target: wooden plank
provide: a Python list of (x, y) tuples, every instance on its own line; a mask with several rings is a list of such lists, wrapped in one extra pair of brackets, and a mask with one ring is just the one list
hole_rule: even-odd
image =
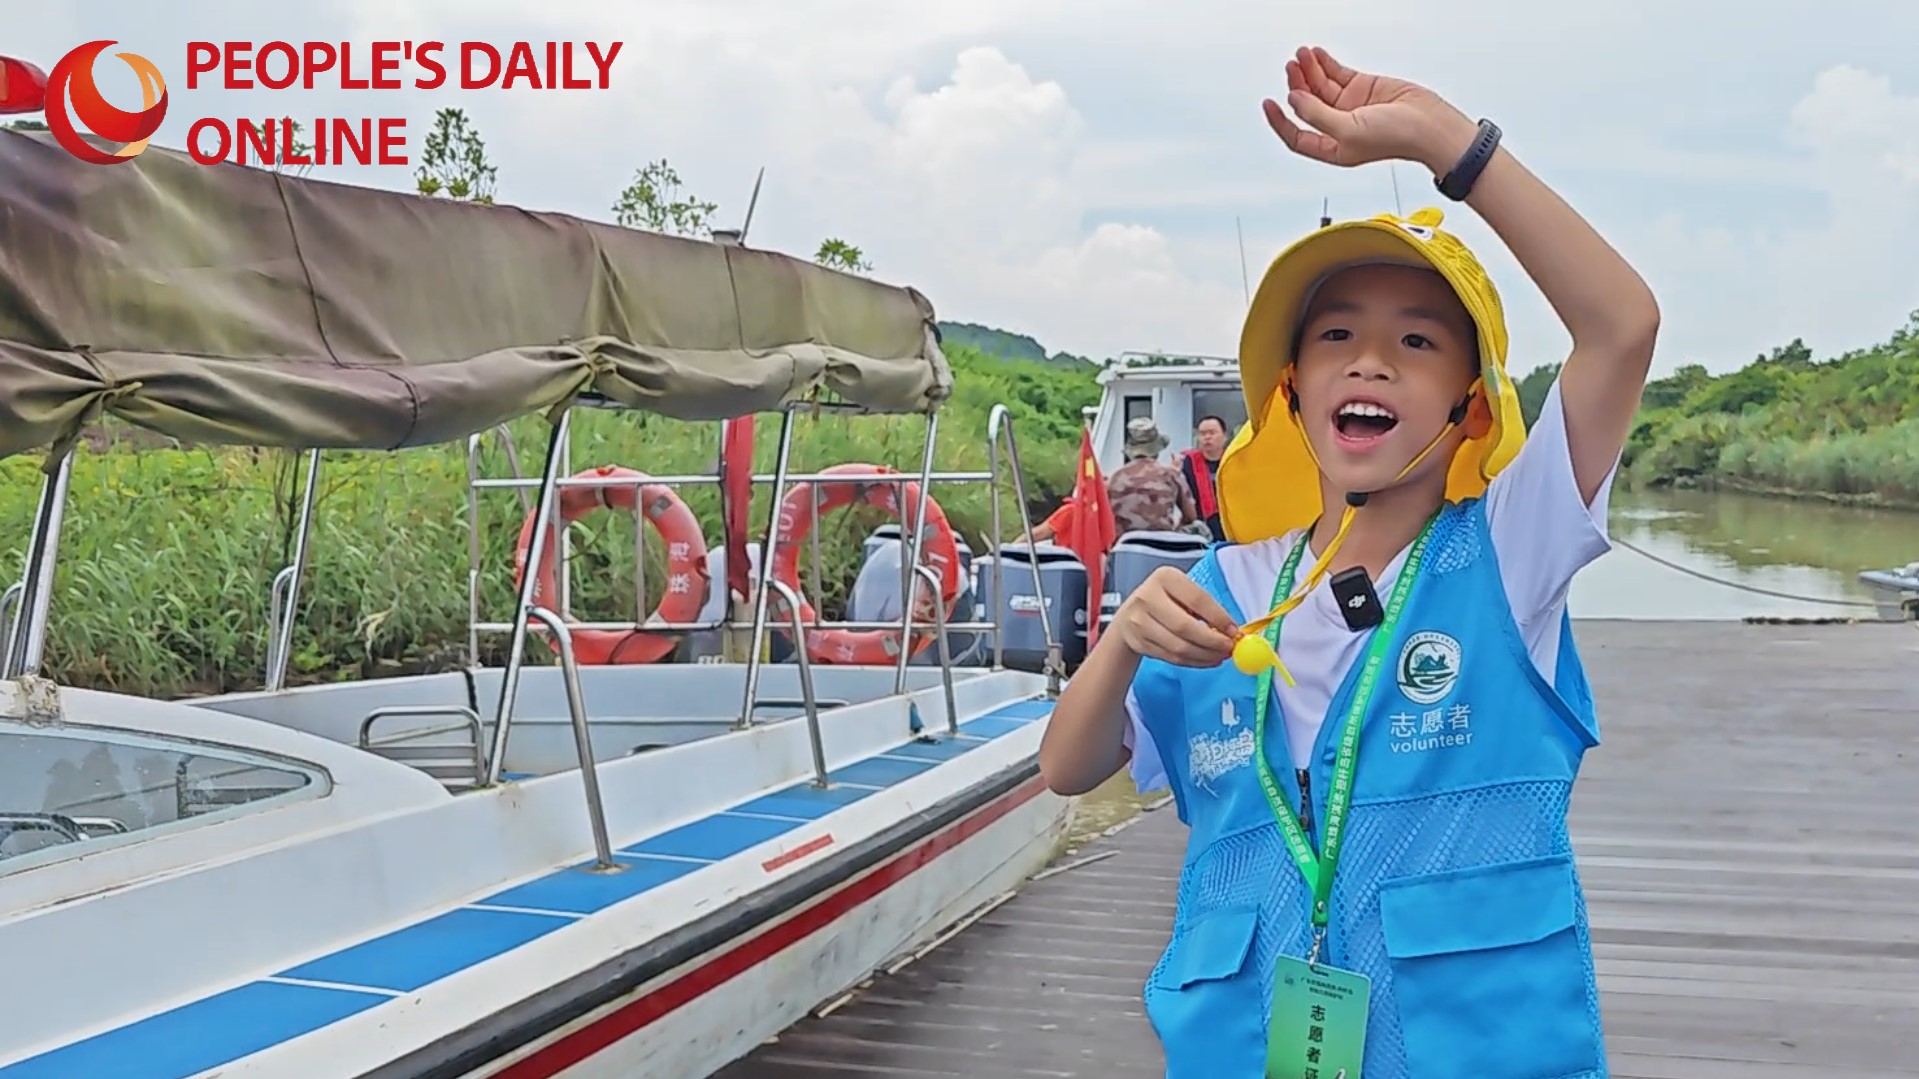
[[(1603, 745), (1591, 753), (1573, 799), (1572, 826), (1589, 902), (1613, 1076), (1627, 1079), (1913, 1079), (1919, 1065), (1919, 800), (1919, 635), (1906, 626), (1752, 626), (1729, 623), (1577, 622), (1576, 629), (1601, 706)], [(1036, 882), (973, 927), (824, 1018), (809, 1019), (719, 1074), (719, 1079), (810, 1079), (829, 1075), (1017, 1079), (1161, 1079), (1164, 1060), (1140, 1002), (1140, 988), (1166, 941), (1185, 830), (1167, 809), (1087, 848), (1116, 855)]]

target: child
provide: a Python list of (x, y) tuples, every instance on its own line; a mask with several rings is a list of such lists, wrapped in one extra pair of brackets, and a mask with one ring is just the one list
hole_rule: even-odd
[(1240, 364), (1249, 417), (1219, 468), (1224, 544), (1184, 575), (1164, 568), (1135, 590), (1058, 701), (1040, 752), (1042, 771), (1058, 793), (1086, 792), (1128, 761), (1142, 789), (1169, 785), (1190, 832), (1171, 943), (1145, 985), (1145, 1006), (1166, 1051), (1168, 1079), (1603, 1079), (1607, 1073), (1586, 914), (1564, 822), (1572, 781), (1599, 731), (1564, 605), (1574, 573), (1606, 550), (1606, 493), (1650, 364), (1659, 313), (1646, 284), (1588, 225), (1498, 144), (1498, 135), (1418, 85), (1347, 69), (1319, 48), (1288, 61), (1289, 104), (1309, 130), (1267, 100), (1267, 121), (1296, 154), (1340, 166), (1402, 158), (1430, 168), (1443, 195), (1469, 203), (1501, 237), (1564, 321), (1574, 346), (1529, 438), (1505, 367), (1507, 336), (1499, 299), (1481, 266), (1431, 210), (1325, 227), (1281, 254), (1266, 274), (1243, 329)]

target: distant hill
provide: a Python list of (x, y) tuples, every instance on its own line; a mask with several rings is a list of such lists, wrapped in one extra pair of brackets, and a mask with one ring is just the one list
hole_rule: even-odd
[(1008, 359), (1060, 364), (1088, 363), (1087, 358), (1063, 352), (1048, 354), (1044, 347), (1031, 336), (971, 323), (940, 321), (938, 325), (943, 342), (949, 345), (972, 348), (982, 353)]

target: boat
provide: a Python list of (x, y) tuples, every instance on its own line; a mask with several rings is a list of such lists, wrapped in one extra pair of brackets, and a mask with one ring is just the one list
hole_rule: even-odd
[(1913, 621), (1919, 618), (1919, 562), (1913, 562), (1898, 568), (1865, 570), (1858, 573), (1858, 580), (1868, 588), (1880, 619), (1888, 621)]
[[(1229, 432), (1245, 424), (1246, 411), (1236, 358), (1201, 355), (1128, 351), (1106, 364), (1097, 377), (1102, 393), (1098, 404), (1086, 410), (1093, 453), (1103, 475), (1109, 475), (1125, 463), (1124, 440), (1127, 423), (1140, 418), (1152, 419), (1169, 445), (1160, 459), (1170, 464), (1195, 447), (1195, 427), (1200, 419), (1210, 416), (1221, 418)], [(1208, 538), (1181, 529), (1121, 532), (1107, 556), (1099, 615), (1102, 627), (1110, 623), (1123, 600), (1160, 565), (1187, 570), (1206, 552)], [(1044, 567), (1079, 567), (1078, 559), (1063, 547), (1041, 544), (1030, 557)], [(1064, 639), (1064, 658), (1070, 671), (1085, 655), (1084, 641), (1070, 635)]]
[(1214, 415), (1223, 420), (1228, 431), (1237, 431), (1247, 420), (1236, 358), (1134, 351), (1120, 354), (1100, 371), (1101, 401), (1092, 411), (1091, 429), (1095, 456), (1103, 472), (1109, 474), (1124, 463), (1123, 443), (1126, 425), (1135, 418), (1153, 419), (1169, 443), (1166, 460), (1176, 460), (1178, 455), (1194, 447), (1194, 429), (1199, 419)]
[[(0, 456), (42, 451), (48, 463), (23, 572), (0, 617), (0, 945), (0, 1079), (694, 1079), (711, 1074), (881, 969), (909, 960), (1050, 860), (1072, 811), (1039, 777), (1036, 752), (1062, 678), (1054, 643), (1031, 672), (1004, 664), (1004, 620), (965, 623), (932, 529), (936, 483), (1007, 483), (1026, 507), (1016, 435), (1003, 408), (991, 416), (988, 472), (936, 473), (932, 442), (951, 382), (929, 300), (918, 293), (742, 244), (648, 234), (551, 214), (376, 191), (228, 165), (204, 167), (159, 146), (112, 168), (81, 163), (45, 136), (0, 131)], [(294, 552), (267, 595), (273, 629), (261, 691), (166, 701), (57, 684), (42, 669), (76, 436), (102, 413), (183, 441), (299, 451), (306, 462)], [(396, 452), (466, 441), (470, 503), (519, 493), (529, 511), (513, 610), (480, 611), (475, 533), (470, 636), (508, 639), (505, 662), (395, 678), (292, 688), (286, 684), (326, 455), (344, 450)], [(541, 589), (569, 493), (635, 498), (643, 483), (719, 485), (729, 525), (697, 620), (582, 624)], [(753, 565), (742, 500), (766, 490), (777, 505), (837, 484), (883, 493), (907, 520), (894, 539), (913, 587), (897, 621), (864, 625), (812, 620), (791, 584)], [(756, 416), (779, 417), (778, 463), (768, 476), (731, 451), (716, 476), (634, 478), (626, 461), (567, 475), (572, 417), (592, 407), (723, 423), (728, 446), (749, 445)], [(925, 416), (921, 461), (801, 475), (790, 467), (795, 415), (817, 411)], [(481, 447), (502, 424), (534, 415), (549, 421), (544, 455), (528, 473), (483, 474)], [(888, 663), (841, 663), (811, 646), (823, 631), (931, 642)], [(679, 653), (646, 663), (580, 661), (597, 632), (671, 639)], [(988, 661), (950, 662), (949, 633), (993, 637)], [(758, 550), (785, 551), (794, 522), (771, 513)], [(998, 561), (969, 585), (1014, 595)], [(766, 658), (783, 632), (791, 659)]]

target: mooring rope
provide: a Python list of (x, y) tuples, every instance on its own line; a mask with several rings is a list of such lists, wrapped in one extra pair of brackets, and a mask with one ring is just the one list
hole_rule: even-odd
[(1806, 603), (1851, 607), (1874, 608), (1876, 603), (1858, 600), (1807, 596), (1769, 589), (1712, 575), (1671, 561), (1624, 540), (1614, 537), (1612, 542), (1666, 567), (1712, 583), (1752, 593)]

